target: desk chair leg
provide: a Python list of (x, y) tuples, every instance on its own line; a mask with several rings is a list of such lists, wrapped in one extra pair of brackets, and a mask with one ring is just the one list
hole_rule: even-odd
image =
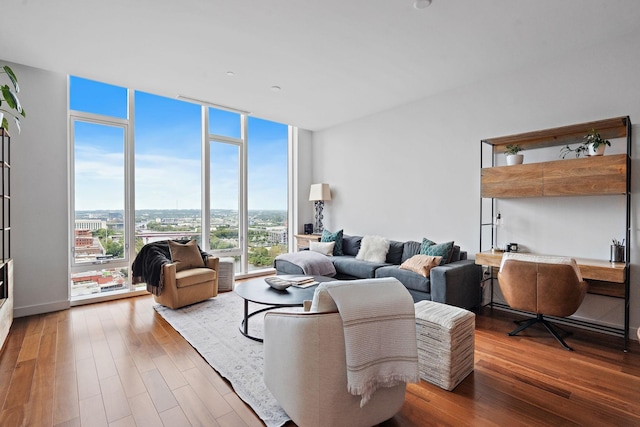
[(543, 324), (544, 324), (547, 329), (556, 339), (565, 349), (569, 351), (573, 351), (573, 349), (565, 343), (565, 342), (559, 335), (552, 325), (546, 319), (542, 319)]
[(514, 322), (520, 325), (520, 326), (508, 334), (510, 336), (514, 336), (523, 330), (537, 323), (542, 323), (546, 328), (567, 351), (573, 351), (573, 349), (569, 346), (566, 343), (560, 336), (550, 322), (545, 319), (542, 314), (537, 314), (536, 318), (529, 319), (529, 320), (516, 321)]
[(540, 322), (543, 319), (536, 318), (532, 318), (532, 319), (520, 321), (516, 321), (514, 322), (518, 324), (521, 325), (507, 335), (511, 336), (515, 336), (516, 335), (523, 330), (531, 326), (536, 323)]

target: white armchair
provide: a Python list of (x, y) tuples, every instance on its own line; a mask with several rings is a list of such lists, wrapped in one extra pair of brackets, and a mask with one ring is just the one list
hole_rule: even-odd
[[(294, 313), (270, 312), (265, 315), (264, 346), (264, 382), (279, 403), (295, 423), (303, 427), (326, 426), (372, 426), (391, 418), (402, 406), (405, 400), (406, 382), (394, 386), (378, 388), (369, 401), (361, 408), (361, 397), (348, 392), (347, 362), (344, 327), (340, 313), (334, 312), (300, 312)], [(376, 295), (372, 288), (363, 287), (362, 299), (365, 303)], [(415, 316), (412, 327), (410, 322), (405, 323), (415, 338)], [(398, 342), (376, 343), (388, 346), (400, 346)], [(408, 304), (413, 308), (413, 302), (407, 291)], [(312, 311), (317, 307), (317, 290)], [(396, 279), (371, 279), (388, 282)], [(406, 288), (396, 281), (405, 293)], [(368, 280), (351, 282), (372, 282)]]

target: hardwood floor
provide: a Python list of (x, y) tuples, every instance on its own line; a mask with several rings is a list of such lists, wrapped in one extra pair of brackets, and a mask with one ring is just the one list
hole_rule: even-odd
[[(235, 394), (228, 384), (203, 360), (195, 350), (152, 309), (154, 303), (150, 295), (72, 308), (65, 311), (16, 319), (0, 358), (0, 426), (229, 426), (259, 426), (263, 423)], [(451, 393), (424, 382), (409, 386), (405, 404), (400, 412), (382, 426), (518, 426), (522, 425), (551, 426), (565, 425), (624, 426), (640, 425), (640, 345), (634, 340), (627, 354), (621, 351), (621, 339), (579, 330), (567, 339), (576, 351), (569, 352), (561, 348), (545, 330), (533, 328), (516, 337), (507, 336), (515, 317), (503, 312), (483, 309), (476, 319), (475, 371)]]

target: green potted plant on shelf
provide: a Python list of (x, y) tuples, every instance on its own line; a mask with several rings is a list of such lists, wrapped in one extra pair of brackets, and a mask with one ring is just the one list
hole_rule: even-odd
[(574, 152), (577, 159), (583, 154), (587, 154), (590, 156), (603, 156), (606, 146), (611, 146), (610, 141), (603, 138), (601, 136), (595, 129), (591, 129), (583, 138), (582, 143), (574, 149), (567, 145), (561, 149), (561, 156), (563, 159), (570, 153)]
[(583, 140), (583, 144), (586, 144), (588, 147), (588, 154), (591, 156), (603, 156), (606, 146), (611, 146), (610, 141), (603, 138), (601, 136), (595, 129), (591, 129), (588, 134), (584, 136)]
[(507, 162), (507, 165), (514, 165), (523, 163), (523, 154), (518, 154), (523, 149), (517, 144), (508, 144), (505, 148), (505, 154)]
[(6, 115), (12, 116), (19, 133), (20, 131), (20, 121), (19, 116), (26, 117), (26, 111), (23, 109), (17, 96), (19, 89), (18, 80), (15, 74), (9, 66), (5, 65), (0, 71), (0, 75), (5, 74), (11, 85), (5, 83), (0, 86), (0, 128), (9, 131), (9, 124)]

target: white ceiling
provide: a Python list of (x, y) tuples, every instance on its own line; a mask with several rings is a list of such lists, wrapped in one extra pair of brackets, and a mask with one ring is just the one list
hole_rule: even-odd
[[(413, 0), (21, 0), (2, 0), (0, 7), (0, 59), (174, 97), (180, 94), (251, 112), (253, 115), (313, 130), (319, 130), (504, 73), (563, 56), (572, 50), (640, 31), (640, 0), (434, 0), (431, 6), (422, 10), (413, 9)], [(283, 88), (278, 93), (270, 89), (274, 84)]]

